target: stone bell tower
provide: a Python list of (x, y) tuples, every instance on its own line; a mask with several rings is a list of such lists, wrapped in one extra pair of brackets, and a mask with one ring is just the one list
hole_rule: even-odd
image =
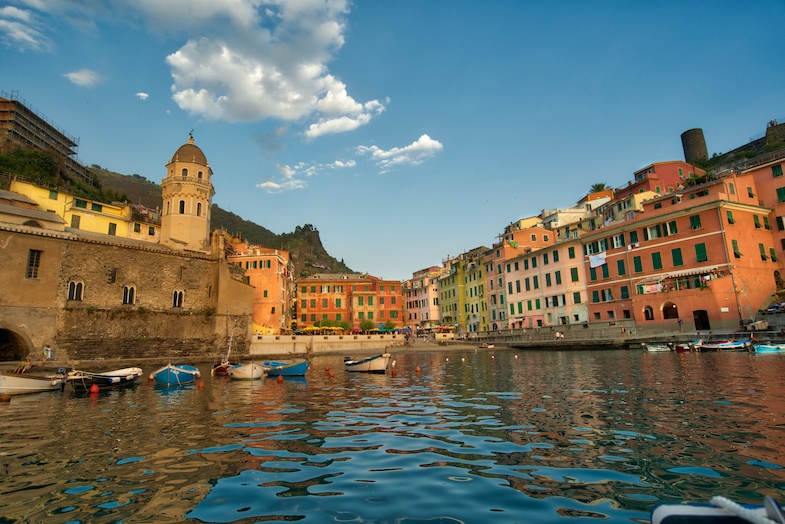
[(211, 197), (215, 194), (211, 181), (212, 171), (202, 150), (195, 144), (191, 133), (188, 142), (180, 147), (166, 165), (167, 175), (162, 181), (163, 212), (161, 219), (161, 243), (175, 249), (210, 252)]

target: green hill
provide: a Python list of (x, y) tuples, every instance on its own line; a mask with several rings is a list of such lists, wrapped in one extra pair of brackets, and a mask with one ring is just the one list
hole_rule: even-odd
[[(296, 277), (305, 277), (317, 273), (353, 273), (350, 268), (327, 253), (322, 245), (318, 231), (311, 225), (298, 226), (294, 232), (279, 234), (274, 233), (264, 227), (244, 219), (213, 204), (211, 219), (212, 230), (222, 229), (234, 236), (239, 237), (252, 244), (289, 251), (294, 264)], [(153, 209), (162, 209), (161, 186), (139, 175), (126, 175), (106, 170), (94, 164), (91, 169), (104, 190), (114, 194), (124, 195), (129, 203), (140, 204)]]

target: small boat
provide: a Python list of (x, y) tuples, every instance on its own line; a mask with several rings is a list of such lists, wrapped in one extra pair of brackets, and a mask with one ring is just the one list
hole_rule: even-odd
[(747, 524), (753, 522), (765, 522), (778, 523), (785, 522), (782, 506), (771, 497), (765, 497), (763, 505), (741, 505), (721, 496), (711, 497), (710, 504), (702, 503), (660, 504), (652, 510), (650, 517), (651, 524), (712, 524), (716, 523), (733, 524)]
[(707, 342), (699, 341), (699, 343), (694, 345), (697, 351), (746, 351), (752, 349), (752, 343), (751, 339), (734, 340), (730, 339), (728, 340), (713, 342)]
[(673, 350), (677, 353), (681, 353), (695, 351), (698, 344), (700, 344), (703, 342), (700, 340), (696, 340), (692, 342), (680, 343), (675, 343), (673, 346)]
[(669, 352), (673, 350), (672, 346), (669, 344), (650, 344), (642, 343), (644, 349), (649, 352)]
[(481, 343), (479, 347), (479, 348), (484, 349), (492, 349), (496, 346), (492, 343)]
[(62, 388), (64, 374), (45, 375), (32, 375), (0, 372), (0, 396), (59, 390)]
[(265, 375), (265, 370), (263, 365), (253, 362), (246, 364), (235, 364), (229, 368), (228, 375), (231, 379), (240, 380), (254, 380), (263, 378)]
[(172, 385), (179, 385), (191, 383), (200, 377), (200, 372), (195, 366), (183, 364), (175, 365), (170, 363), (165, 366), (155, 371), (149, 375), (149, 380), (154, 380), (157, 384)]
[(388, 366), (391, 360), (392, 355), (388, 353), (384, 353), (358, 360), (354, 360), (352, 357), (346, 356), (344, 359), (345, 370), (351, 372), (385, 373)]
[(769, 344), (757, 343), (752, 345), (756, 353), (768, 354), (766, 353), (785, 353), (785, 344)]
[(263, 365), (268, 377), (269, 376), (304, 376), (309, 368), (309, 364), (307, 360), (299, 360), (297, 361), (264, 361)]
[(229, 360), (229, 357), (231, 352), (233, 335), (234, 328), (229, 335), (227, 352), (225, 357), (223, 357), (220, 363), (214, 365), (211, 370), (211, 376), (230, 376), (230, 369), (239, 363), (232, 364)]
[(66, 382), (70, 384), (75, 391), (90, 391), (93, 385), (97, 386), (100, 390), (112, 388), (129, 387), (134, 385), (141, 377), (143, 373), (141, 368), (135, 367), (130, 367), (111, 371), (101, 372), (92, 372), (76, 370), (70, 371), (67, 376)]

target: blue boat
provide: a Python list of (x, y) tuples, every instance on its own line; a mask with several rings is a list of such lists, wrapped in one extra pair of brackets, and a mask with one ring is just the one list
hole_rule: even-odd
[(264, 361), (263, 365), (268, 376), (276, 377), (279, 376), (304, 376), (309, 368), (309, 364), (307, 360), (300, 360), (296, 361)]
[(770, 497), (764, 497), (764, 505), (741, 505), (721, 496), (714, 496), (709, 503), (665, 504), (659, 505), (652, 510), (650, 518), (651, 524), (743, 524), (767, 522), (775, 524), (785, 522), (785, 515), (782, 507), (777, 501)]
[(757, 343), (753, 345), (755, 353), (785, 353), (785, 344), (767, 344)]
[(149, 378), (159, 384), (168, 385), (179, 385), (191, 383), (200, 377), (200, 372), (196, 367), (184, 364), (174, 365), (170, 363), (150, 374)]

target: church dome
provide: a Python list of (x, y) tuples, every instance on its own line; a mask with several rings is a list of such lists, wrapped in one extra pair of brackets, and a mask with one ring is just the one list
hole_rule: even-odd
[(179, 147), (172, 158), (172, 162), (190, 162), (205, 166), (209, 166), (207, 160), (204, 154), (200, 148), (194, 144), (193, 137), (189, 137), (189, 142)]

